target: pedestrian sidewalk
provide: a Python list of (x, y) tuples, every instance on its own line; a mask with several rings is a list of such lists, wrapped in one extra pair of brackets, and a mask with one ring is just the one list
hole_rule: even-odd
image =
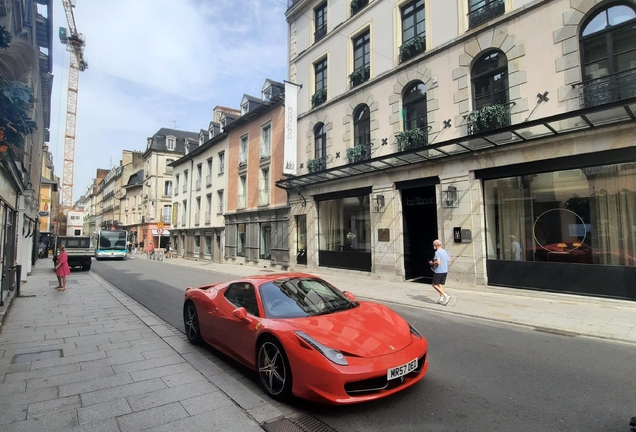
[(241, 382), (245, 378), (204, 349), (190, 345), (182, 334), (112, 286), (93, 272), (73, 272), (67, 279), (67, 290), (63, 292), (52, 289), (58, 284), (49, 259), (37, 263), (18, 297), (12, 299), (12, 304), (0, 327), (0, 431), (51, 431), (55, 430), (104, 431), (167, 431), (188, 430), (261, 432), (260, 424), (282, 418), (281, 412), (267, 401), (256, 395)]
[[(447, 306), (436, 304), (439, 296), (429, 284), (413, 282), (390, 282), (373, 278), (361, 272), (340, 272), (321, 269), (312, 273), (325, 279), (343, 291), (349, 291), (361, 298), (376, 300), (467, 316), (528, 326), (542, 331), (555, 332), (571, 335), (583, 335), (627, 342), (636, 343), (636, 302), (566, 294), (561, 294), (509, 288), (447, 283), (446, 290), (453, 298)], [(208, 261), (175, 258), (164, 260), (165, 264), (185, 266), (213, 271), (241, 277), (272, 272), (271, 269), (253, 266), (215, 263)]]

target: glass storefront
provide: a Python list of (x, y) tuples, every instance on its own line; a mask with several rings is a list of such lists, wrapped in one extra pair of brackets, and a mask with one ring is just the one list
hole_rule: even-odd
[(369, 194), (355, 196), (321, 200), (317, 201), (318, 213), (318, 238), (319, 266), (326, 266), (371, 271), (371, 232), (370, 201)]
[(318, 202), (319, 224), (319, 250), (328, 251), (352, 251), (371, 252), (370, 202), (368, 195), (364, 196), (345, 198)]
[(636, 267), (636, 163), (617, 164), (503, 178), (484, 181), (487, 240), (487, 254), (489, 260), (585, 264), (607, 266)]

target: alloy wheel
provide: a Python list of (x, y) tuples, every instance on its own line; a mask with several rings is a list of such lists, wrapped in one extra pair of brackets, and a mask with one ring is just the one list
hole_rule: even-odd
[(283, 352), (276, 343), (267, 341), (262, 344), (259, 350), (258, 361), (258, 369), (261, 381), (265, 389), (270, 395), (275, 397), (283, 394), (287, 389), (287, 372), (286, 363)]
[(188, 339), (191, 343), (196, 343), (200, 342), (201, 338), (198, 317), (195, 305), (192, 303), (188, 303), (185, 308), (184, 313), (184, 323), (186, 335)]

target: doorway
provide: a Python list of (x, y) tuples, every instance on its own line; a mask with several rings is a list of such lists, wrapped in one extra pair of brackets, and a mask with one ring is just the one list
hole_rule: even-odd
[(432, 279), (433, 273), (427, 262), (434, 257), (433, 241), (438, 238), (436, 191), (435, 185), (431, 185), (401, 190), (402, 196), (404, 255), (405, 279), (410, 280), (415, 279), (429, 283)]

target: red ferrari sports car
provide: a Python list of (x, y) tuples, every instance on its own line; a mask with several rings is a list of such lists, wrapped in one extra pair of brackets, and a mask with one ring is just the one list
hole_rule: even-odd
[(427, 352), (428, 343), (421, 333), (390, 308), (377, 303), (355, 300), (353, 294), (340, 291), (325, 281), (312, 275), (299, 273), (286, 273), (250, 277), (234, 281), (186, 289), (183, 312), (186, 335), (191, 343), (205, 342), (257, 372), (265, 390), (272, 398), (284, 398), (291, 395), (321, 403), (334, 404), (350, 404), (381, 398), (405, 389), (422, 379), (428, 368)]

